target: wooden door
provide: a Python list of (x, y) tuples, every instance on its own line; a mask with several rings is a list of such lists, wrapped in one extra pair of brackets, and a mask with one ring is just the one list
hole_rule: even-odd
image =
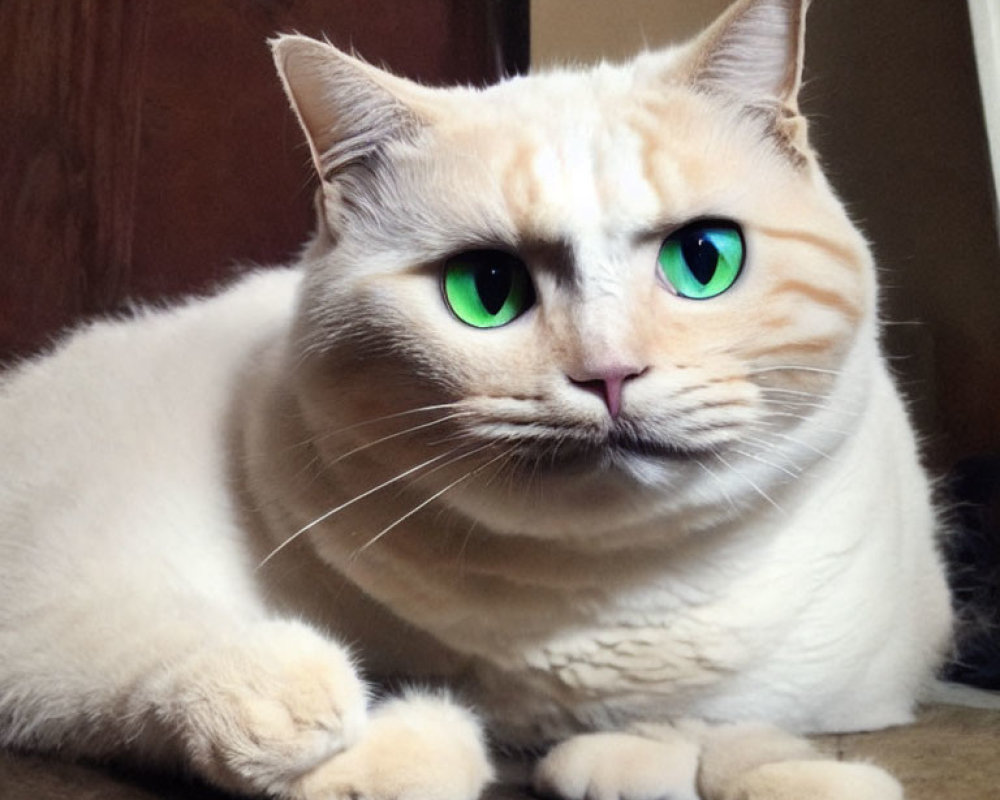
[(369, 60), (430, 83), (487, 82), (527, 66), (527, 0), (412, 0), (71, 0), (5, 0), (0, 6), (0, 51), (5, 55), (0, 97), (0, 363), (37, 350), (67, 325), (87, 316), (117, 311), (131, 302), (158, 301), (181, 293), (204, 291), (243, 265), (288, 260), (307, 237), (312, 217), (308, 151), (276, 77), (265, 39), (280, 31), (298, 31), (352, 47)]

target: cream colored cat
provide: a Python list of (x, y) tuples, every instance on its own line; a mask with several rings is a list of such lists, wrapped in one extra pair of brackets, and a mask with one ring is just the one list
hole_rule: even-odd
[[(874, 269), (868, 249), (824, 180), (797, 109), (805, 4), (797, 0), (742, 0), (696, 42), (620, 65), (515, 78), (485, 89), (431, 89), (394, 77), (306, 37), (282, 36), (273, 44), (277, 65), (310, 144), (322, 185), (319, 232), (296, 268), (254, 273), (214, 297), (80, 329), (50, 355), (20, 366), (0, 386), (0, 739), (5, 745), (187, 768), (222, 788), (293, 799), (473, 800), (492, 777), (481, 725), (501, 744), (554, 747), (536, 769), (537, 789), (570, 800), (900, 798), (898, 782), (874, 766), (825, 761), (794, 733), (874, 728), (904, 722), (949, 641), (949, 605), (934, 540), (934, 519), (908, 420), (879, 353)], [(372, 687), (399, 685), (413, 687), (378, 697)]]

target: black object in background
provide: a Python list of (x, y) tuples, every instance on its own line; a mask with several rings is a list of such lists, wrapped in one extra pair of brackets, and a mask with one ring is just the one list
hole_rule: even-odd
[(959, 618), (956, 655), (946, 671), (947, 679), (986, 689), (1000, 690), (1000, 456), (982, 456), (963, 460), (953, 470), (950, 483), (955, 529), (951, 531), (946, 544), (954, 602)]

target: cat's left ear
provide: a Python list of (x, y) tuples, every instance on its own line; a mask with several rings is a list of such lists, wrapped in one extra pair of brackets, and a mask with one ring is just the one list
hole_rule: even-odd
[(431, 119), (436, 96), (435, 91), (377, 68), (339, 50), (331, 45), (300, 35), (282, 35), (270, 42), (276, 66), (289, 99), (306, 135), (316, 169), (325, 185), (332, 186), (339, 172), (353, 163), (361, 162), (394, 140), (411, 136)]

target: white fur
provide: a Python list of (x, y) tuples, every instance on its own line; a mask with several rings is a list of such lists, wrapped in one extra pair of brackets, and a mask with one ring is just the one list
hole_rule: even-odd
[[(447, 686), (473, 701), (499, 738), (538, 745), (588, 731), (630, 730), (567, 741), (541, 764), (538, 785), (563, 797), (693, 797), (709, 798), (898, 797), (898, 784), (873, 767), (829, 764), (785, 734), (757, 761), (719, 761), (736, 723), (770, 722), (798, 732), (857, 730), (905, 722), (947, 644), (950, 620), (928, 488), (908, 422), (878, 348), (872, 259), (821, 175), (798, 118), (763, 118), (723, 92), (706, 66), (745, 61), (747, 39), (779, 37), (758, 66), (791, 104), (800, 65), (776, 58), (802, 39), (790, 3), (744, 0), (730, 16), (731, 34), (625, 66), (520, 79), (484, 91), (417, 88), (299, 36), (278, 40), (276, 55), (324, 180), (321, 230), (296, 269), (255, 272), (213, 297), (79, 329), (48, 355), (21, 365), (0, 383), (0, 742), (186, 766), (224, 788), (292, 797), (473, 799), (492, 776), (477, 719), (444, 696), (424, 691), (371, 704), (364, 676)], [(538, 306), (501, 330), (472, 330), (449, 313), (441, 297), (439, 262), (458, 249), (525, 243)], [(654, 269), (660, 239), (686, 220), (708, 215), (741, 221), (751, 253), (741, 281), (717, 300), (691, 303), (665, 289)], [(627, 367), (620, 420), (579, 378)], [(680, 459), (615, 447), (623, 427), (688, 452)], [(331, 96), (379, 106), (377, 131), (363, 114), (330, 117)], [(513, 460), (512, 443), (534, 456)]]

